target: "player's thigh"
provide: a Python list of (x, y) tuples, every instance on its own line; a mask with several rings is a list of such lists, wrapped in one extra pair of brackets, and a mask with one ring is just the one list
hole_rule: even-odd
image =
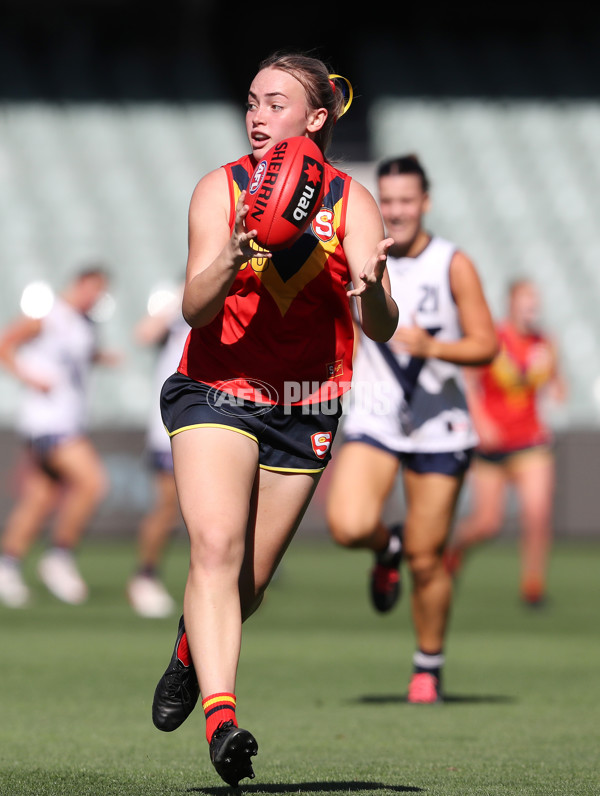
[(399, 468), (399, 460), (394, 454), (366, 443), (353, 441), (343, 444), (334, 456), (332, 464), (332, 473), (327, 494), (326, 511), (329, 524), (347, 527), (369, 528), (378, 521), (386, 501), (393, 489)]
[(98, 453), (90, 440), (86, 437), (78, 436), (64, 441), (55, 446), (48, 456), (48, 462), (61, 479), (76, 488), (84, 489), (98, 496), (105, 493), (107, 486), (107, 478), (104, 466)]
[(39, 512), (41, 514), (48, 512), (54, 505), (59, 495), (60, 489), (59, 482), (48, 474), (36, 463), (32, 463), (26, 473), (23, 481), (21, 493), (21, 503), (27, 506), (29, 510), (33, 513)]
[(163, 506), (177, 506), (177, 493), (174, 476), (172, 470), (158, 470), (155, 474), (154, 478), (155, 490), (158, 503)]
[(555, 480), (555, 470), (554, 457), (549, 450), (540, 448), (519, 455), (513, 463), (511, 473), (512, 481), (520, 503), (522, 514), (526, 517), (547, 517), (551, 514)]
[(175, 524), (179, 515), (179, 504), (173, 470), (157, 470), (154, 475), (154, 504), (151, 509), (153, 516), (160, 520), (166, 530), (170, 530), (171, 526)]
[(501, 464), (491, 463), (476, 458), (471, 466), (467, 479), (471, 508), (470, 518), (486, 526), (492, 527), (502, 523), (508, 479), (505, 466)]
[(172, 439), (174, 473), (181, 511), (192, 543), (202, 541), (208, 546), (211, 542), (226, 545), (233, 538), (243, 541), (248, 519), (249, 507), (258, 465), (258, 446), (256, 440), (231, 428), (219, 427), (190, 428), (177, 434)]
[(403, 473), (403, 479), (407, 508), (404, 529), (404, 547), (408, 556), (432, 552), (441, 552), (448, 536), (453, 519), (464, 476), (453, 476), (436, 473), (417, 473), (406, 468)]

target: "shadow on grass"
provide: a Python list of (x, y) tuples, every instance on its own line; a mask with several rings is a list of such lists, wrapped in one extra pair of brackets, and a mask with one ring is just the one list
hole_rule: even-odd
[[(505, 695), (475, 695), (445, 694), (443, 700), (443, 704), (509, 704), (517, 702), (514, 697)], [(405, 694), (382, 694), (378, 695), (363, 695), (350, 700), (352, 703), (365, 704), (376, 704), (407, 703)]]
[(241, 785), (236, 790), (227, 786), (213, 787), (192, 787), (187, 789), (187, 793), (195, 793), (207, 796), (223, 796), (223, 794), (231, 794), (232, 790), (238, 793), (256, 794), (263, 793), (275, 794), (302, 793), (325, 793), (372, 792), (385, 793), (389, 792), (404, 793), (425, 793), (422, 788), (398, 785), (388, 785), (377, 782), (351, 781), (340, 781), (336, 782), (301, 782), (285, 784)]

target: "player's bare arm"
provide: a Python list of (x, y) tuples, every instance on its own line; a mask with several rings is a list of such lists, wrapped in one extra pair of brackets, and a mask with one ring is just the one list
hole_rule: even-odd
[(191, 327), (198, 328), (210, 323), (222, 308), (229, 290), (241, 266), (255, 256), (270, 257), (270, 253), (254, 250), (249, 242), (257, 235), (254, 231), (246, 232), (244, 225), (244, 219), (247, 213), (247, 207), (244, 203), (245, 193), (241, 194), (237, 203), (233, 233), (229, 225), (229, 194), (225, 169), (218, 169), (205, 176), (196, 186), (190, 204), (188, 223), (188, 256), (185, 286), (182, 307), (184, 317)]
[(410, 326), (399, 328), (394, 336), (394, 346), (416, 357), (434, 358), (466, 366), (483, 365), (489, 363), (498, 352), (498, 343), (493, 321), (483, 290), (479, 276), (472, 261), (461, 251), (454, 254), (450, 268), (450, 280), (451, 288), (457, 307), (463, 336), (455, 341), (442, 341), (430, 335), (415, 322)]
[(351, 184), (348, 206), (346, 230), (343, 245), (351, 274), (353, 287), (348, 293), (349, 297), (356, 297), (361, 326), (366, 335), (375, 341), (388, 341), (393, 334), (398, 322), (398, 308), (391, 296), (389, 278), (386, 267), (387, 253), (393, 242), (391, 238), (386, 239), (380, 213), (375, 201), (369, 192), (361, 185), (353, 180)]
[(47, 381), (33, 373), (19, 366), (17, 354), (19, 348), (39, 335), (42, 327), (41, 320), (24, 316), (6, 328), (0, 338), (0, 364), (10, 373), (25, 385), (44, 392), (50, 391), (51, 386)]

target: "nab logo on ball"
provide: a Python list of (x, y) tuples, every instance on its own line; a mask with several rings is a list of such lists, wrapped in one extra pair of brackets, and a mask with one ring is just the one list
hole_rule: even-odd
[(303, 168), (291, 201), (282, 215), (285, 219), (299, 228), (306, 226), (306, 221), (313, 217), (317, 202), (320, 198), (324, 170), (323, 166), (314, 159), (308, 156), (303, 157)]
[(321, 459), (325, 458), (328, 452), (332, 442), (332, 433), (328, 431), (326, 432), (318, 432), (311, 435), (311, 441), (313, 450), (318, 458)]

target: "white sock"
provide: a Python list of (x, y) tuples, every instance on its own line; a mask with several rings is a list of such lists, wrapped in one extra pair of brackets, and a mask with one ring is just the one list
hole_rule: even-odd
[(443, 653), (433, 654), (433, 655), (425, 653), (419, 650), (414, 653), (413, 660), (413, 664), (416, 670), (421, 671), (425, 670), (434, 672), (438, 672), (443, 667), (445, 660)]
[(392, 534), (389, 539), (388, 546), (385, 552), (386, 555), (391, 556), (395, 555), (400, 551), (402, 546), (401, 541), (399, 536)]

